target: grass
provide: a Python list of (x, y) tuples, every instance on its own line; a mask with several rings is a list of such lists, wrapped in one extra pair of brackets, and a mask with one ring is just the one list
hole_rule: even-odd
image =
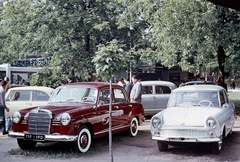
[(236, 107), (240, 107), (240, 92), (232, 92), (228, 93), (229, 100), (233, 102), (234, 103)]

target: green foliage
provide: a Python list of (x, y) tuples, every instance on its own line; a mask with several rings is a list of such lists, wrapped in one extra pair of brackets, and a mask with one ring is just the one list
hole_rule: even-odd
[[(90, 0), (83, 1), (75, 0), (42, 1), (34, 0), (4, 0), (0, 2), (0, 54), (1, 56), (0, 63), (11, 63), (12, 60), (17, 59), (21, 56), (28, 59), (28, 54), (36, 53), (36, 57), (49, 56), (53, 56), (47, 73), (44, 71), (31, 78), (33, 84), (52, 84), (58, 81), (64, 81), (69, 77), (76, 77), (85, 80), (89, 80), (93, 74), (102, 75), (106, 78), (111, 74), (127, 69), (130, 63), (135, 73), (140, 66), (157, 64), (158, 62), (168, 68), (179, 66), (182, 70), (199, 74), (202, 65), (206, 68), (217, 69), (216, 49), (219, 45), (223, 46), (227, 56), (225, 67), (227, 72), (235, 78), (238, 77), (240, 69), (239, 62), (240, 14), (234, 10), (217, 6), (209, 2), (197, 0), (192, 1), (186, 0), (118, 0), (114, 1), (108, 0), (98, 0), (94, 1)], [(124, 61), (121, 55), (117, 49), (124, 51)], [(111, 43), (116, 49), (115, 54), (113, 49), (109, 48)], [(99, 64), (96, 69), (92, 67), (97, 61)], [(115, 39), (119, 41), (114, 45), (113, 39)], [(111, 56), (112, 52), (115, 56)]]
[[(148, 48), (144, 48), (145, 52), (143, 52), (141, 58), (143, 62), (158, 62), (165, 66), (170, 68), (178, 65), (182, 70), (192, 72), (196, 74), (200, 74), (200, 67), (203, 65), (205, 69), (210, 68), (214, 69), (219, 65), (217, 64), (216, 51), (218, 46), (222, 45), (228, 57), (225, 66), (230, 71), (239, 68), (232, 63), (234, 58), (232, 55), (237, 56), (239, 44), (239, 14), (237, 11), (221, 7), (205, 1), (173, 0), (161, 0), (157, 1), (147, 0), (133, 0), (131, 1), (121, 0), (125, 7), (123, 14), (119, 21), (120, 23), (120, 27), (126, 27), (130, 25), (134, 27), (141, 23), (147, 24), (147, 27), (143, 30), (148, 33), (145, 35), (151, 43)], [(195, 55), (191, 55), (194, 51)]]
[(96, 70), (97, 76), (99, 76), (103, 78), (105, 80), (111, 78), (112, 76), (116, 76), (125, 68), (126, 62), (127, 61), (125, 58), (126, 54), (122, 48), (121, 44), (118, 44), (117, 40), (112, 40), (106, 45), (102, 44), (98, 46), (98, 50), (93, 58), (92, 62), (94, 63)]

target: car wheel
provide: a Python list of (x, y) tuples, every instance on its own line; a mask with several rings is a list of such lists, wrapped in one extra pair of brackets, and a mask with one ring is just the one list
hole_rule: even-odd
[(34, 149), (36, 145), (37, 142), (33, 141), (29, 141), (21, 139), (17, 139), (18, 146), (23, 150), (27, 150)]
[(220, 154), (222, 148), (223, 142), (223, 135), (222, 137), (221, 135), (220, 140), (221, 141), (212, 143), (212, 150), (214, 154)]
[(89, 127), (84, 126), (80, 128), (77, 140), (75, 143), (75, 146), (78, 151), (82, 153), (84, 153), (88, 151), (90, 147), (92, 139), (91, 134), (88, 128)]
[(138, 121), (136, 117), (132, 118), (132, 119), (130, 123), (129, 134), (131, 137), (135, 137), (138, 133)]
[(157, 140), (157, 144), (159, 151), (166, 151), (168, 148), (168, 144), (158, 141)]
[(228, 134), (227, 137), (232, 137), (233, 133), (232, 129)]

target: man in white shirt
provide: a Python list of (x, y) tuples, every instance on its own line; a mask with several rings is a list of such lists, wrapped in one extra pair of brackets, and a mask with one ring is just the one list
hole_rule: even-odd
[(141, 103), (142, 99), (142, 96), (141, 98), (143, 90), (143, 89), (142, 85), (140, 81), (141, 81), (141, 77), (138, 75), (134, 75), (132, 78), (133, 85), (130, 95), (130, 101), (133, 102), (137, 103)]

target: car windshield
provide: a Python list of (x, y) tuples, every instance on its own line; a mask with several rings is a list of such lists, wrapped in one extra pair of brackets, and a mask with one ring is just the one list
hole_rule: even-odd
[(49, 103), (54, 102), (84, 102), (95, 103), (97, 99), (97, 89), (84, 87), (65, 87), (63, 88), (57, 88), (53, 93), (49, 101)]
[(216, 107), (220, 107), (219, 101), (218, 92), (203, 92), (199, 91), (197, 92), (173, 92), (170, 96), (168, 104), (168, 107), (172, 107), (195, 106), (207, 106)]

